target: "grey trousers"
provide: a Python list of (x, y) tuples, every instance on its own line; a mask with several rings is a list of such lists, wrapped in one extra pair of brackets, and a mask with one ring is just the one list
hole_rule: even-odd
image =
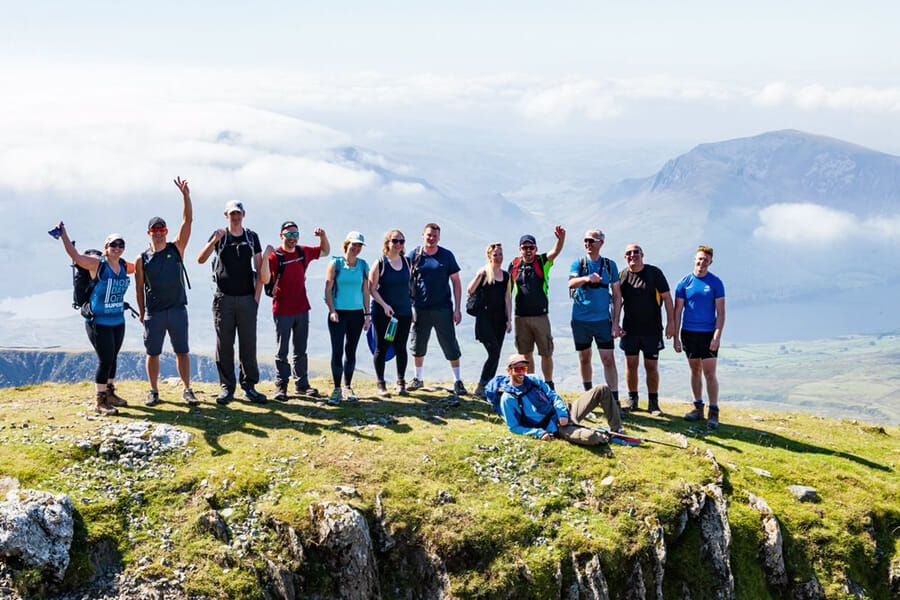
[[(309, 312), (293, 315), (273, 315), (276, 331), (276, 345), (275, 362), (277, 373), (275, 384), (277, 388), (285, 390), (292, 374), (297, 390), (304, 390), (309, 387), (307, 346), (309, 329)], [(292, 361), (288, 362), (288, 351), (292, 341)]]
[(259, 382), (259, 372), (257, 360), (257, 318), (258, 306), (253, 295), (233, 296), (217, 293), (213, 299), (213, 308), (214, 324), (217, 338), (216, 345), (216, 363), (221, 386), (233, 392), (236, 387), (234, 364), (234, 349), (235, 335), (237, 334), (239, 344), (240, 374), (240, 384), (243, 389), (254, 386)]
[(621, 420), (618, 405), (614, 400), (611, 392), (606, 384), (600, 384), (582, 394), (569, 406), (570, 424), (559, 428), (558, 433), (559, 437), (573, 443), (584, 445), (600, 445), (608, 442), (607, 436), (601, 433), (579, 425), (597, 406), (601, 406), (608, 422), (610, 430), (616, 432), (621, 429)]

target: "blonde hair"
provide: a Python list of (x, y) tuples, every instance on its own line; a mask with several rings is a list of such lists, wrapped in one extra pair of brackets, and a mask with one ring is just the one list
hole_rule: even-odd
[(396, 233), (405, 239), (405, 234), (399, 230), (395, 229), (389, 231), (385, 233), (383, 244), (382, 253), (385, 256), (389, 254), (390, 247), (391, 243), (391, 239), (395, 236), (392, 235)]
[(710, 247), (705, 245), (701, 245), (697, 247), (697, 252), (702, 252), (709, 256), (711, 260), (713, 257), (713, 252), (714, 254), (713, 248)]
[(495, 283), (494, 266), (493, 268), (492, 255), (493, 251), (498, 248), (502, 249), (502, 244), (499, 242), (489, 244), (486, 248), (486, 253), (487, 261), (484, 270), (485, 273), (483, 285), (490, 285)]

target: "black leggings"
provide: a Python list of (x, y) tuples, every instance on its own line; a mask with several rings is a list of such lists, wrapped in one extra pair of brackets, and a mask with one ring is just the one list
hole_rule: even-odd
[[(384, 339), (384, 334), (390, 320), (382, 310), (376, 309), (373, 313), (373, 324), (376, 342), (376, 349), (373, 357), (377, 380), (381, 382), (385, 381), (385, 355), (391, 342)], [(407, 342), (411, 326), (412, 320), (411, 316), (395, 316), (398, 322), (394, 342), (394, 346), (398, 380), (404, 380), (408, 361)]]
[(95, 384), (105, 384), (116, 377), (117, 357), (124, 339), (125, 324), (110, 326), (99, 325), (86, 322), (85, 327), (88, 337), (98, 357), (99, 362), (95, 375)]
[(506, 334), (507, 323), (505, 314), (501, 314), (499, 318), (488, 315), (479, 315), (476, 319), (475, 331), (476, 337), (483, 345), (488, 355), (482, 370), (479, 382), (485, 384), (496, 375), (502, 349), (502, 345)]
[(355, 368), (357, 347), (362, 331), (364, 323), (364, 314), (363, 309), (358, 310), (337, 310), (338, 322), (327, 321), (331, 340), (332, 351), (331, 360), (331, 366), (334, 388), (340, 388), (342, 375), (346, 386), (350, 387)]

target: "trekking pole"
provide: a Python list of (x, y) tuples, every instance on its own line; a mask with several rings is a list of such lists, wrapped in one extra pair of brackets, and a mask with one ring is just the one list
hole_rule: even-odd
[(651, 443), (683, 449), (683, 446), (677, 444), (646, 438), (619, 433), (602, 428), (590, 428), (594, 430), (609, 436), (613, 440), (622, 440), (618, 442), (627, 445), (635, 446), (641, 443)]

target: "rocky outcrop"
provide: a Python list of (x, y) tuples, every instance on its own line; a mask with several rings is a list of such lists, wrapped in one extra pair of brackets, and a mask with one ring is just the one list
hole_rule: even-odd
[(665, 532), (657, 517), (646, 517), (645, 524), (648, 528), (651, 545), (653, 564), (654, 585), (653, 596), (657, 600), (664, 600), (663, 591), (663, 581), (665, 573), (665, 565), (667, 557), (667, 550), (665, 540)]
[(776, 591), (783, 592), (787, 586), (788, 580), (784, 562), (782, 543), (782, 532), (774, 513), (765, 500), (748, 492), (748, 504), (761, 514), (763, 533), (763, 540), (760, 550), (768, 584)]
[(69, 553), (74, 531), (74, 508), (68, 497), (63, 494), (56, 495), (40, 491), (13, 489), (7, 492), (5, 501), (0, 502), (0, 556), (17, 559), (27, 566), (43, 570), (56, 579), (61, 580), (69, 564)]
[(607, 581), (603, 573), (599, 558), (595, 555), (589, 555), (580, 557), (573, 554), (572, 559), (573, 568), (575, 572), (577, 583), (576, 595), (570, 597), (580, 600), (608, 600), (610, 596)]
[(375, 557), (368, 524), (361, 513), (347, 505), (330, 502), (323, 502), (310, 505), (310, 511), (318, 536), (317, 542), (325, 558), (335, 584), (335, 593), (344, 600), (367, 600), (381, 597)]

